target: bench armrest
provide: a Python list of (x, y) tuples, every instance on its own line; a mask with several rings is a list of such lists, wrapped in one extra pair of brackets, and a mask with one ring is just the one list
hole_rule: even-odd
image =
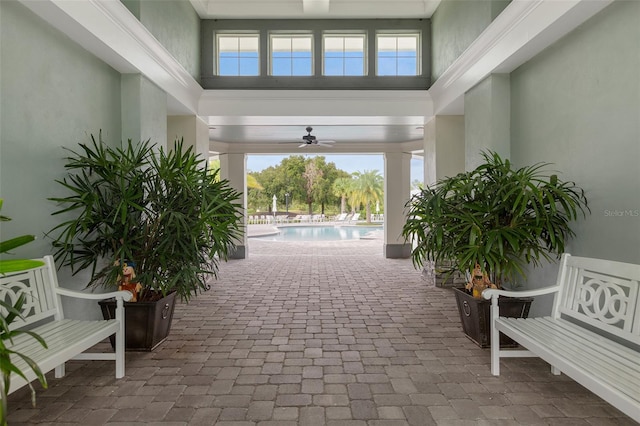
[(533, 297), (542, 295), (547, 294), (555, 293), (560, 290), (560, 286), (555, 285), (532, 290), (518, 291), (512, 291), (493, 289), (485, 289), (482, 294), (483, 298), (488, 299), (496, 299), (500, 296), (507, 297)]
[(89, 293), (71, 290), (66, 288), (56, 287), (56, 293), (63, 296), (78, 298), (82, 299), (97, 300), (101, 300), (111, 298), (121, 299), (124, 301), (128, 301), (132, 298), (132, 294), (127, 290), (104, 293)]

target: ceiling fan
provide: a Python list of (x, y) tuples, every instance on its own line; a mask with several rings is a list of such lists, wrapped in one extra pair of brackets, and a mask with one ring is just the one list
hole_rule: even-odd
[(307, 135), (301, 136), (304, 142), (298, 147), (301, 148), (306, 147), (310, 145), (313, 145), (329, 147), (336, 142), (332, 140), (318, 140), (315, 135), (311, 135), (312, 127), (308, 126), (305, 130), (307, 131)]

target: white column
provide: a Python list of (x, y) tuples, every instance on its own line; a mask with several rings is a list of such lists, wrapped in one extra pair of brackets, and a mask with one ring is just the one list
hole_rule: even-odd
[(195, 115), (187, 116), (171, 116), (167, 117), (167, 146), (171, 147), (176, 140), (184, 140), (184, 147), (193, 146), (195, 152), (205, 159), (209, 158), (209, 131), (207, 122)]
[(245, 259), (248, 255), (248, 244), (246, 228), (247, 218), (246, 212), (247, 208), (246, 181), (246, 154), (229, 154), (219, 153), (220, 163), (220, 178), (229, 180), (230, 186), (237, 191), (241, 193), (241, 203), (243, 210), (243, 215), (241, 223), (242, 235), (237, 244), (236, 252), (231, 255), (231, 258), (238, 259)]
[(385, 165), (385, 197), (384, 220), (384, 254), (386, 258), (409, 258), (411, 250), (411, 244), (405, 242), (401, 234), (404, 225), (406, 221), (405, 210), (405, 205), (410, 198), (410, 167), (411, 153), (384, 153)]
[(448, 176), (454, 176), (459, 173), (464, 171), (465, 163), (465, 127), (464, 116), (435, 116), (425, 125), (424, 148), (424, 181), (426, 185), (430, 185), (434, 183), (438, 180)]

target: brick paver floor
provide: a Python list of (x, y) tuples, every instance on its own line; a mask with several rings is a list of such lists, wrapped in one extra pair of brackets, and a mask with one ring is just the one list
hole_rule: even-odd
[(628, 425), (635, 423), (566, 376), (552, 376), (544, 363), (535, 359), (516, 359), (504, 361), (500, 378), (489, 375), (489, 351), (480, 349), (463, 335), (451, 290), (433, 287), (408, 260), (383, 259), (381, 240), (325, 243), (282, 243), (250, 239), (249, 258), (222, 263), (218, 280), (212, 282), (211, 290), (176, 309), (172, 331), (167, 341), (153, 353), (127, 353), (127, 376), (119, 381), (114, 380), (112, 362), (68, 362), (68, 375), (62, 379), (50, 378), (50, 389), (38, 391), (37, 408), (31, 408), (26, 388), (9, 396), (9, 424), (134, 424), (246, 426), (330, 425), (335, 426), (466, 425)]

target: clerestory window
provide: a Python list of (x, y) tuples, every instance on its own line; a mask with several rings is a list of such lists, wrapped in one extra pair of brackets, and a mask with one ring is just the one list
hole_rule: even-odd
[(377, 62), (376, 73), (380, 76), (413, 76), (420, 75), (420, 33), (378, 33), (376, 39), (376, 50)]
[(270, 67), (270, 74), (274, 76), (309, 76), (313, 75), (313, 36), (310, 34), (271, 34), (270, 41), (271, 58)]
[(323, 75), (330, 76), (362, 76), (366, 75), (366, 36), (363, 34), (345, 35), (333, 34), (323, 34)]
[(217, 54), (217, 75), (224, 76), (257, 76), (260, 74), (259, 63), (259, 34), (218, 34), (216, 38)]
[(431, 86), (431, 23), (429, 19), (350, 19), (346, 20), (316, 19), (291, 20), (287, 19), (205, 19), (201, 21), (202, 70), (199, 82), (205, 89), (339, 90), (379, 90), (384, 89), (401, 90), (405, 89), (422, 90)]

